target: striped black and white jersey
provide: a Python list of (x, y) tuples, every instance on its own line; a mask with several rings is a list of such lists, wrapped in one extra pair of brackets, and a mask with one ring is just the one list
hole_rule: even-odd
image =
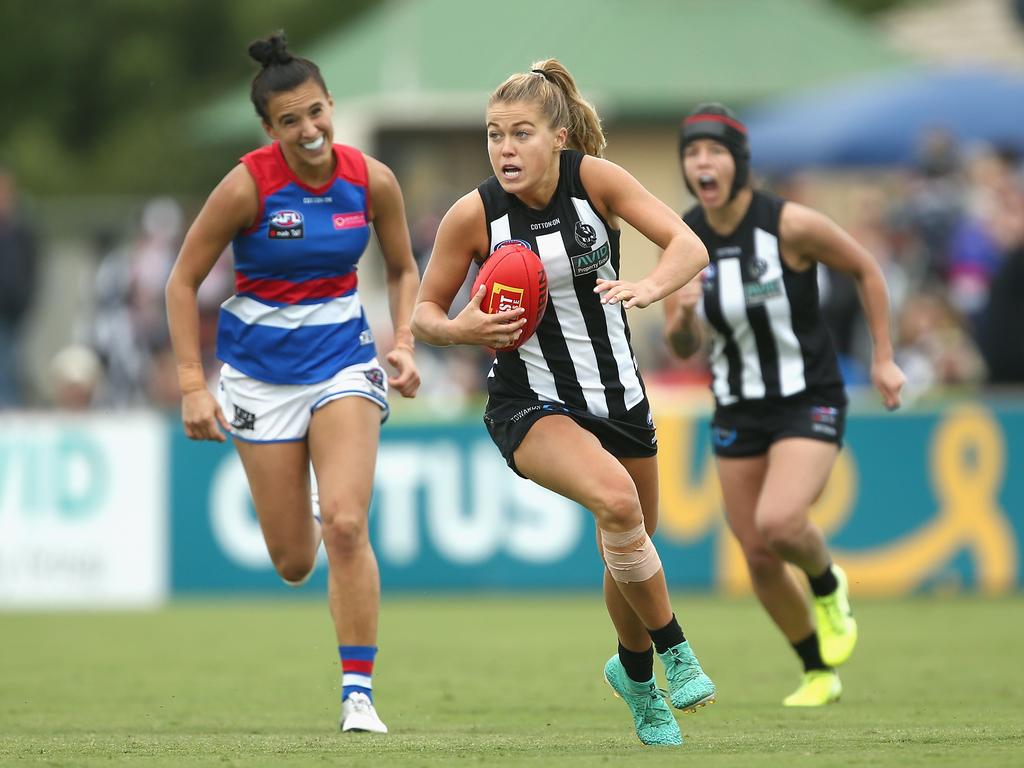
[(789, 268), (780, 255), (779, 225), (784, 199), (756, 190), (746, 214), (734, 232), (724, 237), (712, 230), (700, 205), (693, 207), (683, 218), (707, 246), (710, 262), (702, 273), (704, 314), (712, 333), (712, 391), (719, 406), (767, 398), (787, 397), (809, 390), (827, 392), (846, 401), (834, 347), (820, 312), (816, 270), (795, 271)]
[(558, 185), (553, 198), (543, 210), (533, 210), (504, 190), (493, 176), (478, 187), (484, 205), (491, 252), (507, 240), (523, 241), (541, 257), (547, 275), (548, 301), (546, 312), (533, 337), (516, 350), (498, 352), (487, 381), (490, 398), (528, 398), (557, 403), (604, 418), (620, 418), (646, 397), (631, 346), (625, 311), (621, 304), (602, 304), (600, 295), (594, 292), (597, 278), (619, 279), (619, 231), (611, 228), (593, 206), (580, 179), (580, 167), (584, 154), (567, 149), (561, 153)]

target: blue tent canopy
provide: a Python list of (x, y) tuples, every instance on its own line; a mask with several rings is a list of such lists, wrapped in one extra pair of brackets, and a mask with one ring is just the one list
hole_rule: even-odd
[(982, 69), (929, 69), (874, 76), (812, 91), (746, 113), (754, 167), (762, 171), (781, 172), (810, 167), (832, 167), (913, 165), (917, 160), (922, 139), (931, 131), (940, 130), (965, 143), (982, 141), (1024, 150), (1024, 76)]

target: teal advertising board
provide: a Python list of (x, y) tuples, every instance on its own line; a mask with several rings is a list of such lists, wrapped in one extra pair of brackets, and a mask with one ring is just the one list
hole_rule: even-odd
[[(1021, 542), (1024, 535), (1024, 408), (966, 403), (926, 412), (850, 416), (846, 443), (826, 490), (813, 511), (859, 594), (902, 594), (919, 590), (961, 588), (994, 594), (1021, 586)], [(389, 424), (384, 427), (371, 510), (371, 532), (385, 590), (596, 588), (602, 579), (591, 516), (579, 507), (520, 478), (507, 469), (478, 420), (453, 423)], [(172, 587), (176, 593), (284, 590), (266, 556), (238, 461), (228, 446), (191, 443), (171, 424)], [(739, 593), (749, 589), (741, 554), (722, 523), (720, 493), (711, 455), (706, 417), (658, 410), (661, 482), (661, 525), (656, 539), (671, 586)], [(314, 589), (326, 582), (322, 564), (312, 580)]]

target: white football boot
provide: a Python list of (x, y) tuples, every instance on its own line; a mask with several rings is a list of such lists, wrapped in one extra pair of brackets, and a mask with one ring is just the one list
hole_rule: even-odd
[(342, 713), (340, 723), (341, 732), (357, 732), (388, 733), (388, 728), (379, 717), (371, 700), (366, 694), (359, 692), (354, 692), (347, 697), (342, 704)]

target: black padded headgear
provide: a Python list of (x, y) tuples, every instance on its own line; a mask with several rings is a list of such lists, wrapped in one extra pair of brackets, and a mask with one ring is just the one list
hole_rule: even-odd
[[(735, 114), (727, 107), (719, 103), (705, 103), (697, 106), (683, 121), (680, 128), (679, 153), (682, 159), (687, 144), (696, 139), (707, 138), (720, 142), (726, 147), (734, 159), (735, 173), (730, 193), (729, 200), (734, 199), (739, 190), (745, 186), (749, 178), (750, 154), (746, 128)], [(696, 194), (684, 172), (684, 181), (691, 194)]]

